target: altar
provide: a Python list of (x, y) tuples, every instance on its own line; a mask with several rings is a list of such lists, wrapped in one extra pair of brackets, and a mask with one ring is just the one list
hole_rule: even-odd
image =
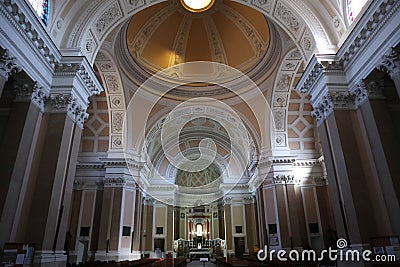
[(211, 258), (211, 254), (210, 249), (206, 248), (192, 248), (191, 250), (190, 248), (189, 257), (190, 261), (192, 261), (194, 259), (206, 258), (210, 259)]

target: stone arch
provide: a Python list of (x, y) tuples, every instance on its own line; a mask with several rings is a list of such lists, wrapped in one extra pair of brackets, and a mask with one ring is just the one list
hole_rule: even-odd
[[(163, 0), (159, 0), (150, 2), (141, 0), (117, 1), (108, 1), (92, 2), (83, 12), (78, 21), (72, 21), (75, 25), (68, 36), (68, 41), (64, 40), (60, 45), (64, 48), (79, 48), (92, 64), (102, 44), (109, 32), (136, 13), (155, 4), (163, 2)], [(301, 10), (311, 18), (304, 20), (296, 8), (298, 1), (294, 2), (289, 0), (254, 1), (234, 0), (237, 2), (256, 9), (261, 12), (285, 30), (296, 44), (305, 61), (308, 61), (312, 56), (317, 48), (317, 44), (315, 40), (319, 40), (318, 45), (320, 50), (331, 45), (331, 41), (322, 26), (319, 20), (306, 5), (302, 5)], [(68, 24), (63, 27), (68, 29)]]
[(95, 65), (97, 69), (105, 90), (108, 105), (109, 119), (110, 123), (109, 132), (109, 151), (118, 151), (122, 149), (122, 129), (123, 119), (125, 115), (126, 108), (125, 99), (121, 78), (116, 65), (114, 61), (108, 52), (103, 48), (97, 55)]
[(273, 132), (273, 140), (275, 149), (284, 153), (289, 153), (287, 123), (289, 102), (291, 91), (292, 90), (296, 79), (296, 75), (302, 63), (302, 57), (300, 53), (296, 48), (287, 53), (281, 64), (277, 75), (275, 81), (272, 99), (271, 107), (275, 125)]

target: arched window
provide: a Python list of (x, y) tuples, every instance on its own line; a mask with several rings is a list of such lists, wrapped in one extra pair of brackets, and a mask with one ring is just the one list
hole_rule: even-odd
[(347, 2), (347, 13), (349, 24), (352, 24), (361, 11), (364, 6), (368, 1), (369, 0), (346, 0)]
[(49, 16), (49, 0), (29, 0), (29, 1), (33, 8), (39, 16), (42, 21), (47, 25)]

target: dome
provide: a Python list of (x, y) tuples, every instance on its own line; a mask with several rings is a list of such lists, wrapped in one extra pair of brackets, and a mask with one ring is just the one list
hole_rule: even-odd
[(243, 72), (248, 72), (258, 64), (265, 54), (268, 48), (270, 38), (269, 27), (265, 16), (259, 12), (244, 5), (231, 1), (216, 0), (210, 9), (204, 12), (191, 12), (185, 9), (179, 0), (173, 0), (161, 3), (148, 8), (138, 13), (132, 17), (127, 29), (127, 43), (129, 52), (135, 62), (143, 69), (149, 73), (154, 73), (163, 69), (171, 67), (181, 63), (196, 61), (208, 61), (222, 63), (238, 69)]

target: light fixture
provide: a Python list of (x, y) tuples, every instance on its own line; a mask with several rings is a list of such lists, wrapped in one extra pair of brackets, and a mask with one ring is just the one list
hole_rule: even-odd
[(212, 7), (215, 1), (216, 0), (181, 0), (181, 3), (186, 10), (193, 12), (202, 12), (206, 11)]

